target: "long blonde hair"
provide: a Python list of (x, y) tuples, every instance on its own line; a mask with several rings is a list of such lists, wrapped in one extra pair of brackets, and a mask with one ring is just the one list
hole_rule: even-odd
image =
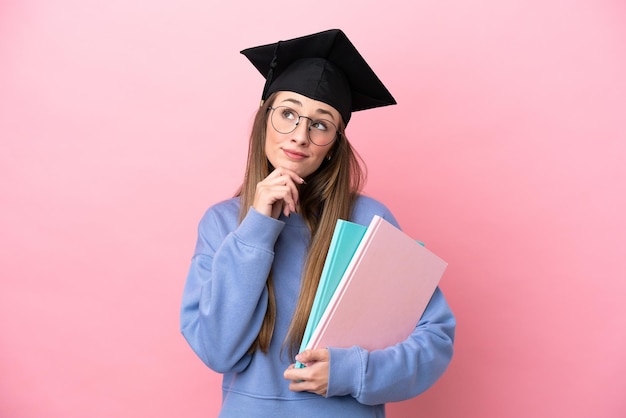
[[(338, 219), (349, 219), (356, 199), (365, 181), (366, 176), (365, 167), (343, 133), (338, 135), (328, 154), (331, 158), (324, 161), (317, 171), (306, 179), (307, 183), (299, 189), (300, 213), (311, 233), (311, 239), (302, 277), (299, 299), (284, 343), (288, 346), (292, 356), (298, 348), (301, 342), (335, 226)], [(253, 202), (257, 184), (268, 176), (273, 169), (265, 154), (265, 142), (268, 117), (268, 107), (272, 106), (277, 93), (271, 95), (259, 109), (254, 120), (249, 146), (246, 171), (243, 183), (236, 195), (240, 197), (240, 221), (244, 218)], [(250, 353), (258, 349), (266, 353), (269, 347), (275, 325), (276, 313), (276, 305), (273, 286), (270, 272), (267, 283), (269, 303), (259, 335), (251, 347)], [(338, 130), (342, 133), (345, 127), (342, 121)]]

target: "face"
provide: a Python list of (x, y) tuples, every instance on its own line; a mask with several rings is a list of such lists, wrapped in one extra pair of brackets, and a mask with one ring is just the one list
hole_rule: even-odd
[[(317, 170), (331, 149), (334, 142), (323, 146), (315, 145), (309, 141), (309, 127), (310, 119), (327, 119), (339, 127), (340, 115), (334, 108), (324, 103), (293, 92), (279, 92), (272, 106), (274, 108), (286, 106), (292, 109), (302, 117), (299, 124), (292, 132), (285, 134), (276, 131), (269, 119), (267, 124), (265, 150), (266, 156), (273, 167), (284, 167), (292, 170), (297, 173), (300, 177), (305, 178)], [(273, 111), (269, 111), (268, 118), (270, 118)]]

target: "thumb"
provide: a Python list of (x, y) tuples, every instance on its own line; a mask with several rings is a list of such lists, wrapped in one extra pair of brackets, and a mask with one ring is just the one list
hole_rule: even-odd
[(323, 361), (328, 359), (328, 353), (327, 349), (319, 349), (313, 350), (309, 349), (300, 353), (296, 356), (296, 360), (304, 364), (310, 363), (312, 362)]

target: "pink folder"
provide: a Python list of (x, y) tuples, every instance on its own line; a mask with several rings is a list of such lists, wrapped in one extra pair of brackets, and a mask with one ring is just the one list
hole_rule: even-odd
[(381, 217), (375, 216), (369, 226), (325, 312), (324, 312), (306, 348), (331, 347), (350, 347), (356, 345), (368, 350), (381, 349), (405, 340), (413, 331), (420, 319), (447, 266), (447, 263)]

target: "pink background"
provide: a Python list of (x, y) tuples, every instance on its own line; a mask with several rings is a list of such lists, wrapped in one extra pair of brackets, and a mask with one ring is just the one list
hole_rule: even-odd
[(395, 95), (400, 105), (354, 115), (347, 133), (370, 167), (367, 192), (383, 201), (393, 210), (406, 231), (450, 262), (442, 286), (458, 318), (456, 354), (446, 375), (426, 395), (388, 407), (390, 417), (626, 417), (626, 221), (626, 168), (626, 5), (622, 0), (409, 1), (227, 2), (187, 1), (4, 0), (0, 6), (0, 417), (215, 417), (220, 403), (220, 376), (203, 367), (178, 332), (178, 308), (199, 218), (208, 206), (231, 195), (241, 180), (251, 119), (260, 95), (263, 80), (237, 51), (251, 46), (334, 27), (343, 28)]

